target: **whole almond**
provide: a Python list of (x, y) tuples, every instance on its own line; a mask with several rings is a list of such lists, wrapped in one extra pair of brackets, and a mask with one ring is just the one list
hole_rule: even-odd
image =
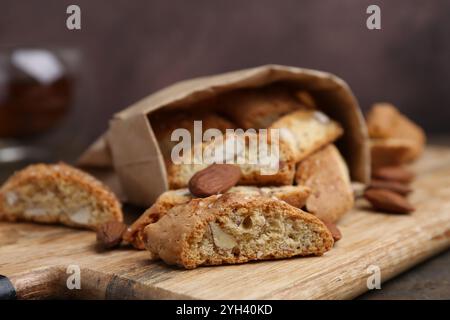
[(322, 221), (330, 232), (335, 242), (339, 241), (342, 237), (342, 235), (336, 224), (333, 223), (325, 220), (322, 220)]
[(120, 244), (122, 240), (122, 237), (127, 228), (127, 227), (124, 223), (117, 221), (110, 221), (100, 225), (97, 229), (97, 242), (104, 248), (112, 248)]
[(364, 196), (371, 204), (376, 210), (388, 212), (389, 213), (406, 214), (414, 211), (414, 207), (410, 204), (406, 198), (396, 193), (389, 190), (381, 189), (369, 189), (365, 191)]
[(384, 189), (392, 191), (401, 195), (405, 196), (412, 192), (412, 188), (405, 184), (398, 182), (394, 181), (382, 180), (375, 179), (370, 182), (366, 189)]
[(224, 193), (237, 184), (241, 176), (241, 172), (238, 166), (227, 164), (214, 164), (198, 172), (193, 175), (189, 182), (189, 189), (192, 194), (197, 197), (207, 197), (215, 194)]
[(394, 181), (402, 183), (407, 183), (411, 182), (414, 178), (414, 173), (407, 169), (401, 166), (394, 166), (390, 167), (382, 167), (377, 169), (373, 171), (372, 176), (373, 178), (378, 179), (392, 181)]

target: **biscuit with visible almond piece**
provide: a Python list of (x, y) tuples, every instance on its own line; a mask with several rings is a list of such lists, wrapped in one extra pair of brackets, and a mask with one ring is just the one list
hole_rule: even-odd
[[(144, 249), (143, 234), (143, 229), (148, 225), (156, 222), (172, 208), (178, 205), (187, 203), (194, 198), (186, 187), (185, 189), (171, 190), (160, 195), (156, 202), (139, 217), (128, 229), (125, 233), (124, 238), (125, 242), (131, 243), (136, 249)], [(297, 208), (302, 208), (305, 204), (307, 199), (311, 192), (309, 188), (304, 186), (294, 186), (266, 187), (260, 188), (252, 186), (236, 186), (227, 191), (227, 193), (237, 193), (246, 196), (261, 196), (279, 199)]]
[(58, 164), (37, 164), (29, 166), (10, 177), (0, 189), (0, 220), (13, 221), (29, 221), (41, 223), (60, 223), (68, 226), (93, 229), (106, 222), (113, 221), (123, 221), (121, 206), (115, 195), (103, 184), (88, 174), (63, 163)]
[[(270, 138), (270, 133), (267, 134), (267, 152), (253, 149), (250, 141), (255, 141), (259, 149), (261, 145), (260, 134), (251, 132), (243, 134), (237, 133), (226, 135), (221, 141), (205, 142), (201, 143), (200, 155), (212, 155), (211, 158), (205, 157), (196, 161), (187, 161), (186, 163), (172, 164), (167, 168), (170, 189), (178, 189), (187, 187), (192, 176), (197, 172), (206, 168), (213, 163), (233, 163), (240, 167), (241, 175), (238, 185), (274, 186), (287, 185), (292, 185), (295, 173), (295, 164), (293, 152), (288, 144), (282, 140), (277, 143), (272, 142)], [(219, 154), (220, 160), (215, 162), (215, 153)], [(194, 148), (191, 148), (192, 160), (195, 156)], [(217, 153), (212, 150), (219, 150)], [(251, 159), (252, 155), (256, 158)]]
[(150, 252), (153, 258), (158, 257), (168, 264), (181, 266), (187, 269), (192, 269), (202, 265), (236, 264), (256, 260), (279, 259), (298, 256), (321, 255), (332, 248), (334, 242), (331, 233), (323, 223), (316, 217), (277, 199), (258, 196), (247, 196), (240, 194), (229, 193), (227, 194), (192, 200), (188, 203), (174, 207), (156, 223), (148, 225), (144, 230), (145, 245)]

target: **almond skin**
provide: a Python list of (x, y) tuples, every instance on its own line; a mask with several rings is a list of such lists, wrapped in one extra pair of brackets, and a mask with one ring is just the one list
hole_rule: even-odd
[(197, 197), (206, 197), (217, 194), (224, 193), (237, 184), (241, 176), (241, 172), (238, 166), (227, 164), (214, 164), (198, 172), (193, 175), (188, 184), (190, 192)]
[(378, 179), (392, 181), (394, 181), (402, 183), (410, 183), (414, 178), (414, 173), (407, 169), (401, 166), (393, 166), (391, 167), (382, 167), (377, 169), (373, 171), (372, 176), (373, 178)]
[(127, 228), (127, 227), (124, 223), (116, 221), (112, 221), (104, 223), (97, 228), (97, 241), (102, 247), (107, 249), (112, 248), (117, 246), (121, 243), (123, 235)]
[(328, 229), (332, 235), (333, 238), (335, 242), (339, 241), (342, 237), (342, 235), (340, 231), (336, 225), (336, 224), (333, 223), (325, 220), (322, 220), (322, 221)]
[(410, 204), (406, 198), (396, 193), (389, 190), (381, 189), (369, 189), (365, 191), (364, 196), (371, 204), (376, 210), (384, 212), (400, 214), (406, 214), (414, 211), (414, 207)]
[(412, 188), (405, 184), (398, 182), (394, 181), (382, 180), (375, 179), (370, 182), (366, 189), (384, 189), (392, 191), (401, 195), (405, 196), (412, 192)]

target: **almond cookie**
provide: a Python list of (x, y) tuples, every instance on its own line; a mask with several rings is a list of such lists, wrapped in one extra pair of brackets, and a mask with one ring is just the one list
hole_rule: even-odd
[[(148, 225), (157, 221), (169, 211), (172, 207), (182, 204), (188, 203), (193, 197), (187, 188), (168, 191), (162, 194), (152, 206), (148, 209), (129, 227), (124, 236), (125, 241), (132, 244), (136, 249), (144, 249), (143, 235), (142, 230)], [(261, 196), (279, 199), (297, 208), (302, 208), (305, 204), (307, 199), (311, 192), (309, 188), (304, 186), (293, 186), (267, 187), (261, 188), (249, 186), (237, 186), (230, 189), (227, 193), (235, 193), (250, 196)]]
[(423, 151), (426, 141), (426, 137), (423, 129), (399, 112), (393, 105), (386, 103), (376, 103), (371, 109), (367, 115), (367, 124), (371, 141), (372, 168), (376, 168), (380, 166), (405, 164), (418, 158)]
[(123, 236), (124, 241), (131, 244), (138, 249), (144, 249), (143, 234), (143, 229), (148, 225), (157, 222), (159, 218), (165, 215), (169, 210), (175, 206), (189, 202), (192, 198), (192, 196), (187, 188), (183, 189), (175, 190), (165, 192), (159, 196), (155, 203), (149, 208), (128, 228)]
[(167, 112), (168, 111), (158, 113), (152, 116), (150, 121), (161, 151), (166, 162), (171, 163), (171, 152), (173, 148), (178, 142), (174, 141), (171, 141), (171, 136), (174, 130), (179, 129), (185, 129), (189, 131), (192, 137), (194, 137), (194, 127), (195, 121), (201, 121), (202, 129), (203, 132), (209, 129), (217, 129), (223, 133), (227, 129), (232, 129), (236, 127), (233, 123), (212, 111), (201, 111)]
[[(213, 156), (199, 159), (196, 164), (194, 160), (188, 163), (172, 164), (167, 167), (167, 171), (169, 179), (169, 189), (175, 189), (184, 188), (188, 186), (189, 181), (195, 173), (206, 168), (213, 163), (231, 163), (239, 166), (241, 173), (241, 177), (238, 183), (240, 185), (273, 186), (292, 185), (295, 173), (295, 164), (294, 155), (289, 145), (281, 139), (278, 144), (274, 144), (269, 138), (267, 141), (267, 154), (255, 152), (258, 161), (250, 161), (251, 147), (248, 138), (252, 138), (256, 141), (259, 141), (259, 133), (251, 133), (239, 134), (235, 133), (226, 136), (222, 141), (204, 142), (200, 145), (201, 155), (214, 154), (213, 150), (217, 150), (221, 148), (219, 161), (215, 162)], [(192, 159), (194, 159), (194, 148), (191, 148)], [(278, 153), (271, 153), (272, 149), (276, 149)]]
[[(224, 95), (219, 102), (221, 111), (236, 124), (239, 128), (246, 129), (257, 129), (268, 128), (274, 122), (284, 115), (303, 107), (303, 105), (298, 97), (290, 92), (288, 88), (273, 85), (264, 88), (252, 89), (244, 89), (235, 91)], [(302, 98), (306, 97), (304, 93)]]
[(367, 124), (370, 138), (378, 138), (382, 139), (387, 138), (404, 138), (413, 140), (423, 144), (426, 138), (423, 129), (399, 112), (397, 108), (391, 104), (387, 103), (375, 103), (367, 115)]
[(10, 177), (0, 189), (0, 220), (15, 221), (30, 221), (42, 223), (59, 223), (70, 226), (93, 229), (102, 224), (109, 221), (122, 221), (123, 217), (120, 203), (112, 192), (100, 182), (91, 176), (66, 164), (60, 163), (58, 164), (39, 164), (31, 165)]
[[(228, 129), (232, 129), (236, 127), (233, 123), (213, 112), (202, 111), (194, 112), (188, 111), (184, 112), (173, 113), (169, 112), (159, 113), (151, 117), (152, 127), (157, 138), (159, 147), (165, 161), (165, 164), (168, 175), (169, 189), (176, 189), (186, 187), (190, 178), (194, 173), (207, 167), (207, 165), (196, 164), (182, 165), (173, 163), (171, 156), (172, 150), (179, 143), (176, 141), (171, 141), (171, 136), (175, 129), (184, 129), (188, 130), (191, 136), (194, 137), (194, 121), (201, 121), (202, 129), (201, 135), (208, 129), (216, 129), (223, 133)], [(203, 151), (203, 145), (207, 145), (200, 142), (200, 147)], [(191, 142), (193, 147), (195, 143), (192, 138)], [(194, 149), (192, 146), (192, 152)]]
[(415, 160), (422, 153), (422, 147), (415, 142), (409, 139), (399, 138), (389, 138), (387, 139), (370, 139), (371, 163), (373, 171), (374, 170), (381, 167), (388, 166), (395, 166), (409, 163)]
[(311, 189), (311, 194), (306, 201), (306, 210), (323, 220), (331, 222), (335, 222), (353, 207), (354, 201), (353, 192), (348, 170), (345, 162), (337, 149), (334, 145), (329, 145), (318, 151), (299, 163), (296, 174), (296, 180), (297, 184), (306, 186)]
[(175, 265), (190, 269), (203, 265), (214, 265), (243, 263), (254, 260), (279, 259), (296, 256), (321, 255), (333, 247), (333, 238), (326, 226), (317, 218), (280, 200), (264, 197), (229, 193), (227, 194), (192, 200), (188, 203), (174, 207), (156, 223), (148, 225), (144, 230), (146, 247), (154, 257), (158, 257), (168, 264)]
[(280, 136), (280, 140), (286, 143), (293, 154), (295, 162), (299, 162), (310, 154), (322, 147), (334, 141), (342, 135), (343, 131), (342, 127), (336, 122), (320, 111), (316, 110), (298, 110), (284, 116), (272, 124), (269, 128), (275, 128), (279, 129)]

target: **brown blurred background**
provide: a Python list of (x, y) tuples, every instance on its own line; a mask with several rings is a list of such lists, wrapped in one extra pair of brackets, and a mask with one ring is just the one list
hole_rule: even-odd
[[(68, 116), (48, 137), (59, 136), (59, 146), (78, 152), (107, 127), (107, 121), (113, 113), (156, 90), (182, 79), (271, 63), (283, 64), (325, 70), (336, 74), (348, 82), (365, 110), (375, 101), (390, 101), (433, 134), (450, 134), (450, 40), (450, 2), (445, 0), (401, 0), (395, 1), (333, 0), (258, 0), (252, 1), (220, 0), (170, 1), (116, 0), (38, 1), (0, 0), (0, 50), (18, 46), (70, 48), (80, 51), (81, 63), (76, 71), (78, 78), (75, 102)], [(371, 31), (366, 28), (366, 7), (371, 4), (380, 5), (382, 13), (382, 30)], [(66, 27), (66, 9), (69, 4), (78, 4), (82, 10), (81, 31), (69, 31)]]

